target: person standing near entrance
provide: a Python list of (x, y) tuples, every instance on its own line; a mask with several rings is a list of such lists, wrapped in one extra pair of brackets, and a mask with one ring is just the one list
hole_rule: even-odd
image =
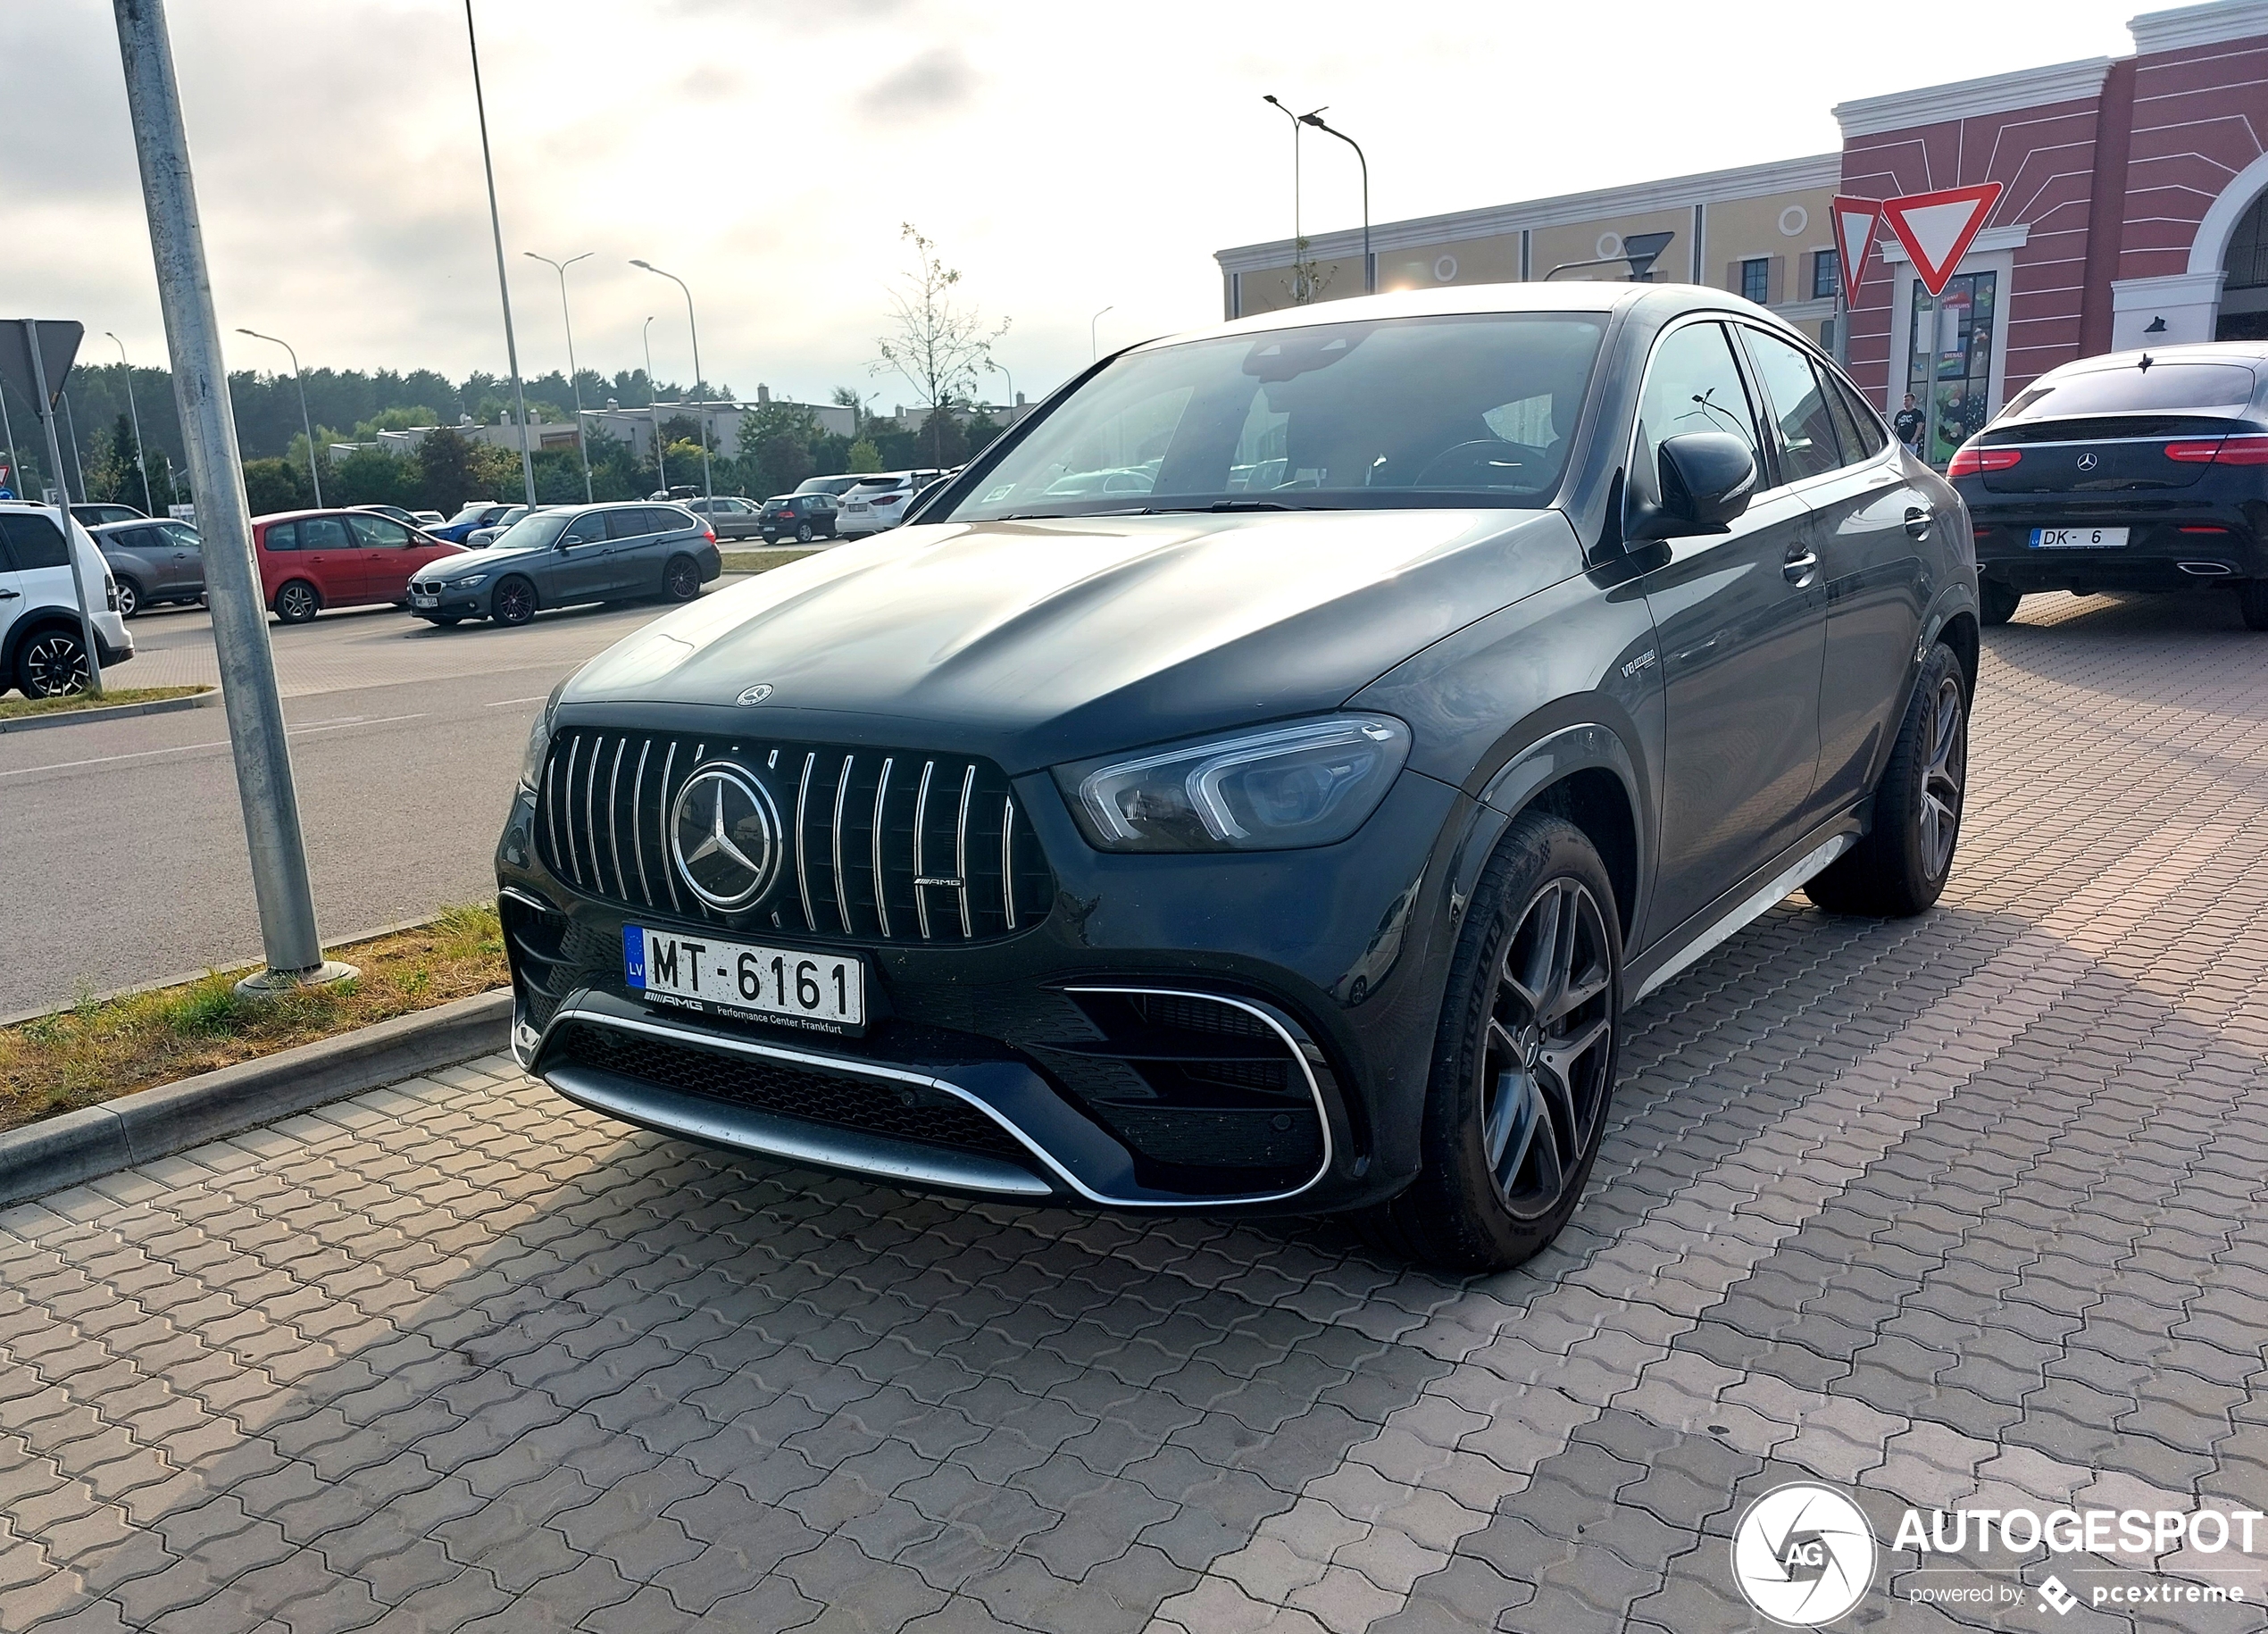
[(1897, 438), (1909, 451), (1919, 454), (1921, 442), (1924, 433), (1926, 418), (1922, 412), (1917, 408), (1914, 394), (1908, 392), (1904, 397), (1902, 409), (1893, 417), (1893, 429)]

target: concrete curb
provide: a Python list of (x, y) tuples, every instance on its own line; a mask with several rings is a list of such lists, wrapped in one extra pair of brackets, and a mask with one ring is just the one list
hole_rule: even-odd
[(212, 688), (202, 693), (171, 699), (71, 711), (0, 720), (0, 735), (91, 722), (218, 706), (222, 697), (219, 688)]
[(0, 1206), (25, 1201), (130, 1165), (170, 1155), (214, 1138), (290, 1117), (321, 1105), (506, 1047), (512, 1007), (511, 991), (501, 988), (167, 1085), (157, 1086), (0, 1135)]

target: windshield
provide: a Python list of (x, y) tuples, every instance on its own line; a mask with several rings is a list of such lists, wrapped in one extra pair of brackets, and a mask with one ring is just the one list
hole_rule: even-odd
[(2239, 413), (2251, 401), (2255, 382), (2252, 371), (2239, 364), (2172, 363), (2091, 371), (2042, 381), (2014, 400), (2000, 417), (2001, 422), (2049, 419), (2088, 414), (2115, 414), (2172, 410), (2226, 416)]
[(487, 502), (466, 504), (454, 516), (451, 518), (446, 525), (454, 525), (476, 521), (488, 514), (493, 508), (492, 504)]
[(503, 551), (548, 548), (563, 530), (571, 518), (566, 513), (540, 513), (523, 518), (497, 536), (488, 547), (492, 551)]
[(1168, 346), (1126, 355), (1086, 384), (1013, 447), (943, 520), (965, 521), (1213, 510), (1544, 506), (1556, 489), (1605, 321), (1601, 313), (1462, 314), (1323, 324)]

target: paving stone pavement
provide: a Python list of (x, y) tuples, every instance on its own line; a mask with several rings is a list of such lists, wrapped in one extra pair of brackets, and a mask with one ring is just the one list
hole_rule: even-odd
[[(1336, 1222), (1121, 1219), (932, 1200), (729, 1157), (580, 1113), (491, 1058), (0, 1213), (0, 1634), (574, 1630), (1266, 1631), (1631, 1630), (1680, 1634), (1763, 1627), (1730, 1582), (1728, 1538), (1742, 1507), (1786, 1480), (1824, 1480), (1851, 1489), (1883, 1538), (1887, 1567), (1851, 1627), (2260, 1629), (2268, 1582), (2231, 1555), (2054, 1561), (2082, 1604), (2055, 1619), (2030, 1599), (2049, 1564), (1999, 1571), (2027, 1599), (2003, 1611), (1911, 1604), (1918, 1558), (1888, 1547), (1905, 1505), (2268, 1508), (2268, 641), (2203, 595), (2173, 600), (2041, 597), (1987, 639), (1962, 862), (1939, 910), (1897, 924), (1830, 919), (1793, 899), (1641, 1007), (1592, 1189), (1562, 1242), (1517, 1273), (1447, 1280), (1377, 1259)], [(2090, 1587), (2159, 1580), (2244, 1585), (2243, 1605), (2097, 1608)]]

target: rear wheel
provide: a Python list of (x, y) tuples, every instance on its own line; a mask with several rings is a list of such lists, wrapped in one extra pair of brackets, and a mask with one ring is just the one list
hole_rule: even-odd
[(796, 538), (799, 543), (811, 543), (815, 537), (813, 527), (806, 521), (800, 524), (796, 532)]
[(665, 567), (664, 577), (665, 593), (669, 599), (683, 603), (696, 598), (700, 593), (701, 579), (697, 566), (691, 558), (680, 555), (671, 558)]
[(20, 650), (16, 665), (16, 684), (26, 697), (45, 698), (77, 694), (87, 689), (90, 678), (86, 650), (78, 629), (53, 625), (34, 634)]
[(1874, 796), (1872, 828), (1863, 840), (1803, 888), (1812, 902), (1830, 913), (1905, 918), (1922, 912), (1936, 903), (1947, 880), (1957, 843), (1965, 790), (1968, 696), (1964, 673), (1951, 648), (1939, 644), (1926, 660), (1889, 763)]
[(294, 579), (280, 587), (274, 600), (274, 609), (280, 621), (290, 626), (313, 621), (321, 608), (321, 597), (313, 587), (305, 581)]
[(502, 580), (492, 593), (491, 621), (499, 625), (513, 627), (525, 625), (532, 620), (538, 606), (538, 597), (532, 581), (515, 574)]
[(2255, 579), (2244, 582), (2239, 588), (2240, 611), (2247, 627), (2255, 631), (2268, 631), (2268, 581)]
[(1404, 1194), (1366, 1216), (1365, 1226), (1382, 1247), (1447, 1270), (1496, 1271), (1520, 1264), (1550, 1244), (1574, 1211), (1595, 1158), (1613, 1090), (1619, 1054), (1622, 953), (1612, 882), (1590, 839), (1563, 819), (1531, 812), (1516, 821), (1499, 845), (1477, 887), (1449, 976), (1424, 1115), (1422, 1174)]
[(122, 576), (115, 579), (117, 593), (117, 610), (122, 618), (132, 619), (142, 610), (145, 599), (136, 581)]
[(2022, 593), (2012, 586), (1989, 578), (1980, 578), (1979, 586), (1980, 622), (1986, 626), (2005, 625), (2012, 620), (2022, 599)]

